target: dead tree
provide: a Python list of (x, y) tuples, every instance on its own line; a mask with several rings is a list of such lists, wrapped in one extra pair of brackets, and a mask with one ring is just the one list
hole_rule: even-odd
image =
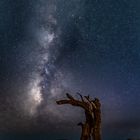
[(82, 123), (78, 124), (82, 126), (82, 129), (81, 140), (89, 140), (92, 135), (92, 140), (101, 140), (101, 136), (100, 132), (101, 126), (101, 115), (100, 106), (101, 106), (99, 101), (100, 100), (96, 98), (93, 100), (90, 99), (89, 96), (85, 96), (83, 99), (83, 96), (78, 93), (80, 95), (81, 99), (82, 100), (78, 100), (73, 97), (69, 94), (67, 93), (66, 95), (68, 99), (56, 101), (56, 102), (58, 105), (67, 104), (71, 104), (71, 105), (80, 107), (84, 109), (85, 111), (85, 115), (86, 119), (84, 124)]

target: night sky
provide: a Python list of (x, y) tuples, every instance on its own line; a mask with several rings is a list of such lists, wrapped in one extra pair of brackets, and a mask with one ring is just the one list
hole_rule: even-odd
[(53, 140), (59, 138), (65, 138), (75, 140), (79, 139), (80, 135), (80, 129), (76, 124), (84, 119), (84, 115), (83, 110), (69, 106), (57, 106), (55, 102), (58, 99), (64, 98), (67, 91), (77, 98), (76, 92), (80, 92), (83, 95), (90, 95), (92, 98), (97, 97), (101, 100), (102, 106), (102, 136), (104, 140), (124, 140), (130, 137), (135, 138), (140, 138), (140, 45), (140, 1), (136, 0), (35, 0), (0, 0), (0, 139), (7, 140), (10, 134), (14, 140), (20, 135), (20, 139), (30, 133), (29, 139), (42, 139)]

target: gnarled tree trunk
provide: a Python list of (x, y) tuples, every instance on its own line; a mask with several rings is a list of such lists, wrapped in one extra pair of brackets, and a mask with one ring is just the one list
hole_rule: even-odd
[(71, 95), (67, 93), (66, 95), (68, 99), (64, 100), (60, 100), (55, 102), (59, 105), (66, 104), (71, 104), (71, 105), (80, 107), (84, 109), (85, 110), (85, 114), (86, 120), (84, 124), (83, 123), (79, 123), (79, 126), (80, 124), (82, 128), (81, 139), (79, 140), (90, 140), (91, 137), (91, 135), (93, 140), (101, 140), (101, 108), (100, 110), (101, 105), (98, 99), (96, 97), (95, 100), (90, 100), (90, 98), (89, 97), (85, 97), (87, 101), (85, 101), (83, 97), (80, 94), (80, 96), (82, 100), (82, 101), (77, 100), (71, 96)]

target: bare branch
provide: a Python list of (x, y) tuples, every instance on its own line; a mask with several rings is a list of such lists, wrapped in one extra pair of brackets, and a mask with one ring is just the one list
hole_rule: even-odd
[(55, 102), (59, 105), (66, 104), (70, 104), (74, 106), (78, 106), (83, 108), (84, 109), (88, 111), (88, 104), (82, 102), (77, 100), (60, 100)]
[(66, 93), (67, 98), (72, 99), (70, 100), (75, 100), (73, 96), (68, 93)]
[(77, 93), (80, 97), (83, 103), (84, 101), (85, 103), (83, 96), (79, 93)]
[(67, 93), (66, 95), (68, 99), (69, 100), (65, 99), (67, 100), (60, 100), (55, 102), (59, 105), (66, 104), (70, 104), (74, 106), (78, 106), (83, 108), (84, 109), (88, 111), (89, 110), (89, 106), (88, 103), (84, 102), (74, 99), (71, 95)]

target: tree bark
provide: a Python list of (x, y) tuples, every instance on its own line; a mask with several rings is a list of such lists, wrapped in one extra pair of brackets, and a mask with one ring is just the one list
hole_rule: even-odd
[(80, 123), (77, 125), (81, 125), (82, 129), (81, 137), (80, 140), (90, 140), (90, 135), (91, 133), (89, 124), (87, 122), (84, 124)]
[(96, 99), (95, 98), (94, 103), (96, 107), (96, 109), (94, 111), (94, 116), (95, 114), (94, 120), (95, 122), (92, 133), (93, 140), (101, 140), (101, 108), (100, 110), (101, 106), (101, 105), (98, 99)]

